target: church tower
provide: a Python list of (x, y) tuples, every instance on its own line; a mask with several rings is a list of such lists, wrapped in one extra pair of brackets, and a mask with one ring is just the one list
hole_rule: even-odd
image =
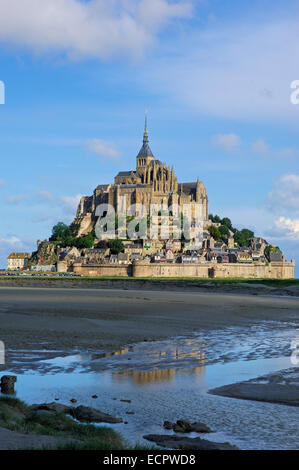
[(137, 156), (137, 163), (136, 167), (137, 171), (140, 169), (144, 170), (143, 169), (148, 166), (150, 162), (155, 160), (155, 159), (149, 146), (149, 140), (147, 126), (147, 116), (146, 114), (145, 121), (145, 125), (143, 139), (143, 144)]

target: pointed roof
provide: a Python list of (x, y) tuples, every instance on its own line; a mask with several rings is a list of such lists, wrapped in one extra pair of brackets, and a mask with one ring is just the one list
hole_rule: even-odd
[(147, 115), (146, 113), (145, 120), (145, 125), (143, 139), (143, 144), (137, 156), (138, 157), (147, 157), (149, 156), (154, 158), (154, 157), (151, 150), (149, 146), (149, 140), (147, 126)]

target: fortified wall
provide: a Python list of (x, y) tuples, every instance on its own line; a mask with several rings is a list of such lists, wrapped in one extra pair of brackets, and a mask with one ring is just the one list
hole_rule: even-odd
[(80, 263), (74, 263), (73, 268), (74, 273), (86, 276), (107, 277), (124, 277), (147, 278), (241, 278), (262, 279), (260, 278), (275, 279), (290, 279), (294, 278), (294, 273), (295, 263), (293, 259), (292, 262), (274, 262), (267, 264), (251, 264), (231, 263), (227, 264), (209, 263), (200, 264), (158, 263), (148, 263), (144, 261), (136, 261), (132, 264), (124, 265), (113, 264), (91, 265), (83, 265)]

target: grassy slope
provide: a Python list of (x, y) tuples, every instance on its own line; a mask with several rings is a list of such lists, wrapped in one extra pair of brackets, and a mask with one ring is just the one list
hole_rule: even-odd
[(61, 437), (74, 438), (74, 443), (61, 444), (60, 448), (72, 449), (95, 450), (121, 450), (125, 449), (125, 445), (121, 436), (111, 428), (91, 425), (84, 425), (76, 423), (73, 419), (63, 414), (57, 413), (41, 415), (32, 410), (23, 402), (15, 398), (0, 396), (0, 427), (26, 434), (34, 434)]
[(76, 422), (70, 417), (60, 413), (55, 413), (47, 415), (41, 415), (32, 410), (23, 402), (16, 398), (0, 395), (0, 427), (1, 427), (24, 434), (34, 434), (74, 439), (74, 442), (61, 443), (56, 450), (149, 450), (156, 449), (156, 446), (148, 445), (137, 445), (133, 447), (128, 446), (125, 441), (119, 433), (108, 427), (102, 426), (95, 426), (91, 424), (81, 424)]

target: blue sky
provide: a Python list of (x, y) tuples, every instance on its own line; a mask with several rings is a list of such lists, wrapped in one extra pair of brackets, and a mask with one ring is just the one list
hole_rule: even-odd
[(77, 202), (81, 195), (90, 195), (97, 184), (112, 182), (117, 171), (135, 168), (135, 159), (141, 145), (145, 108), (149, 109), (150, 144), (155, 157), (174, 166), (180, 181), (194, 181), (198, 176), (207, 186), (211, 212), (230, 217), (236, 227), (251, 227), (258, 234), (281, 247), (289, 259), (299, 257), (299, 148), (298, 139), (299, 105), (290, 104), (291, 82), (299, 79), (298, 58), (299, 1), (280, 1), (254, 0), (250, 2), (210, 0), (42, 0), (0, 0), (0, 78), (5, 84), (5, 104), (0, 106), (1, 165), (0, 170), (0, 264), (4, 267), (7, 254), (14, 250), (33, 250), (37, 239), (49, 238), (52, 226), (59, 220), (69, 222), (74, 218)]

